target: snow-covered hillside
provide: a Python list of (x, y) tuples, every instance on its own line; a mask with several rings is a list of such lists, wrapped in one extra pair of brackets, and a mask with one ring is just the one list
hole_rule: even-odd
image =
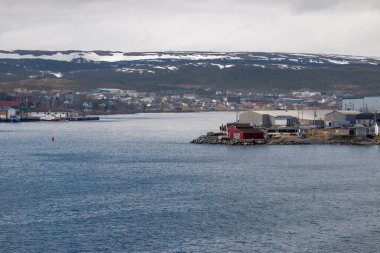
[(34, 59), (49, 60), (69, 62), (79, 60), (90, 62), (116, 62), (139, 61), (150, 61), (155, 62), (168, 61), (213, 61), (244, 62), (255, 62), (255, 64), (281, 64), (300, 65), (298, 66), (309, 65), (331, 64), (336, 65), (363, 64), (376, 65), (380, 64), (380, 58), (375, 58), (356, 56), (337, 55), (317, 54), (300, 54), (278, 53), (264, 53), (242, 52), (232, 52), (228, 53), (216, 52), (154, 52), (128, 53), (116, 51), (37, 51), (17, 50), (15, 51), (0, 51), (0, 59)]
[(130, 53), (114, 51), (44, 51), (26, 50), (0, 51), (0, 85), (12, 87), (20, 87), (24, 85), (40, 83), (54, 87), (64, 87), (69, 83), (80, 89), (109, 85), (115, 87), (139, 89), (144, 86), (146, 90), (159, 90), (163, 87), (217, 87), (221, 89), (232, 89), (239, 88), (246, 89), (254, 87), (263, 89), (276, 88), (286, 89), (303, 88), (333, 89), (349, 87), (360, 90), (367, 89), (376, 91), (380, 85), (380, 58), (355, 56), (319, 54), (279, 53), (251, 52), (138, 52)]
[(20, 53), (16, 51), (0, 51), (0, 59), (42, 59), (46, 60), (67, 61), (72, 61), (76, 59), (84, 59), (88, 61), (113, 62), (126, 61), (159, 60), (166, 60), (170, 59), (177, 60), (189, 60), (193, 61), (204, 60), (227, 59), (228, 60), (240, 60), (242, 58), (231, 55), (219, 53), (164, 53), (134, 53), (112, 52), (108, 52), (105, 54), (99, 54), (95, 52), (86, 52), (82, 51), (74, 52), (56, 52), (52, 54), (42, 54), (24, 53)]

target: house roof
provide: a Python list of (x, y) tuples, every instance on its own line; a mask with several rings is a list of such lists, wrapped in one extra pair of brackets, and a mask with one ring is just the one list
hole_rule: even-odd
[(247, 123), (227, 123), (227, 125), (226, 123), (227, 127), (233, 126), (238, 127), (251, 127), (251, 125)]
[(336, 112), (347, 115), (357, 115), (361, 113), (360, 111), (348, 110), (337, 110), (333, 112)]
[(285, 119), (294, 118), (291, 116), (283, 115), (279, 115), (274, 118), (279, 119)]
[(0, 106), (5, 107), (17, 107), (19, 106), (21, 102), (19, 101), (0, 101)]
[(367, 127), (361, 124), (357, 124), (352, 127), (354, 128), (365, 128)]

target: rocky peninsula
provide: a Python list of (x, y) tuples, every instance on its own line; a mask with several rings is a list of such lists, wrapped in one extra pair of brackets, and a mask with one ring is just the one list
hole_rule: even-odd
[(222, 135), (222, 133), (208, 133), (207, 135), (203, 135), (191, 141), (191, 143), (197, 144), (230, 145), (245, 145), (243, 146), (252, 145), (380, 145), (380, 137), (364, 136), (313, 136), (308, 137), (292, 136), (287, 136), (272, 138), (268, 138), (264, 140), (256, 140), (252, 139), (246, 140), (242, 140), (230, 139)]

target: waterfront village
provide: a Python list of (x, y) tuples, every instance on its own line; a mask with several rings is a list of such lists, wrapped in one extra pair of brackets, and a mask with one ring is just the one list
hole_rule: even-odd
[(236, 121), (234, 122), (220, 125), (218, 133), (210, 132), (192, 141), (192, 143), (201, 144), (218, 144), (241, 145), (274, 144), (281, 145), (304, 144), (338, 144), (361, 145), (380, 145), (379, 129), (380, 121), (380, 97), (362, 97), (364, 98), (342, 99), (341, 105), (341, 109), (304, 109), (303, 107), (295, 109), (269, 110), (249, 110), (236, 114)]
[(218, 132), (205, 135), (193, 141), (194, 143), (227, 144), (256, 144), (260, 143), (283, 144), (320, 142), (327, 143), (350, 143), (359, 138), (360, 143), (372, 143), (378, 141), (380, 118), (380, 97), (355, 97), (344, 92), (323, 93), (318, 91), (304, 90), (299, 90), (287, 92), (264, 92), (220, 91), (204, 90), (190, 93), (186, 90), (167, 90), (156, 92), (144, 92), (133, 90), (126, 90), (107, 88), (100, 88), (89, 91), (55, 90), (29, 90), (22, 88), (17, 88), (11, 91), (0, 91), (0, 122), (13, 122), (65, 120), (94, 120), (99, 119), (98, 115), (152, 112), (189, 112), (212, 111), (237, 111), (235, 122), (229, 122), (221, 125)]

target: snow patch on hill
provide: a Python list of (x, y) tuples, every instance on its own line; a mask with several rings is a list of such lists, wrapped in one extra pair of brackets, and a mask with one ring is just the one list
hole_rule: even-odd
[(174, 71), (178, 70), (178, 67), (168, 65), (166, 66), (156, 66), (152, 68), (166, 70)]
[(350, 62), (345, 60), (341, 60), (327, 59), (323, 59), (326, 60), (331, 63), (341, 65), (345, 65), (350, 64)]
[(62, 78), (63, 76), (64, 75), (60, 72), (44, 71), (40, 71), (41, 75), (41, 77), (49, 76), (53, 76), (57, 78)]
[(253, 64), (254, 67), (263, 68), (265, 69), (267, 67), (265, 65), (257, 64)]
[(324, 62), (320, 60), (316, 59), (310, 59), (308, 60), (310, 63), (319, 64), (323, 64)]
[(220, 68), (218, 69), (230, 68), (235, 66), (233, 64), (225, 65), (212, 63), (209, 65), (214, 66), (216, 66)]
[(149, 73), (154, 74), (155, 72), (156, 71), (146, 69), (136, 68), (120, 68), (115, 70), (116, 72), (131, 73), (140, 73), (138, 74)]
[(270, 65), (272, 66), (279, 69), (285, 69), (300, 70), (305, 68), (301, 66), (296, 66), (284, 64), (274, 64)]

